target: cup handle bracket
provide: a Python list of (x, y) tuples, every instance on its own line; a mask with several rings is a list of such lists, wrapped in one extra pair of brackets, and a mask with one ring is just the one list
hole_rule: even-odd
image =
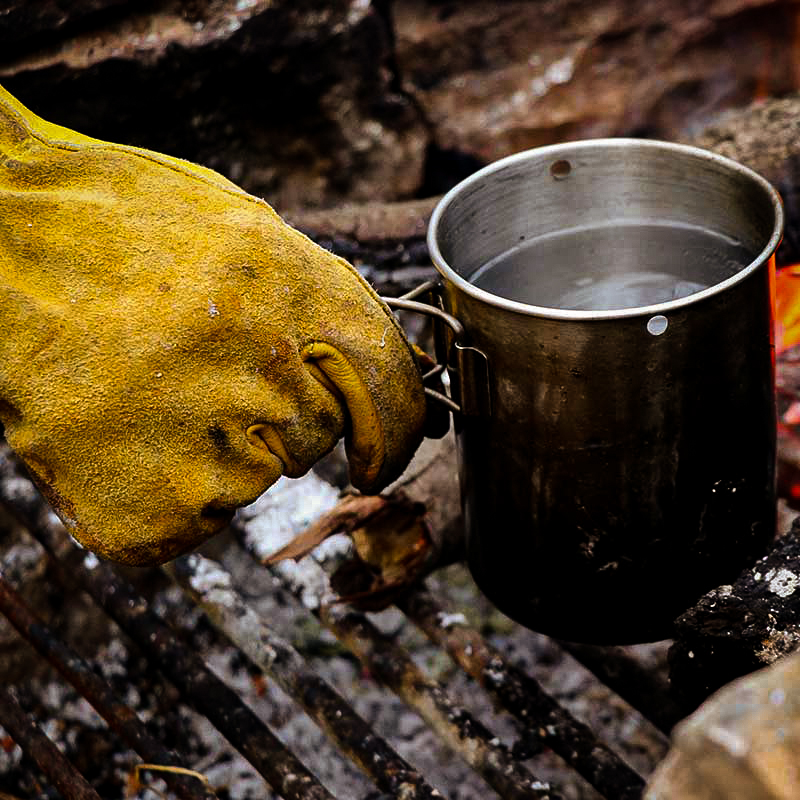
[[(459, 320), (441, 308), (440, 284), (436, 281), (427, 281), (399, 298), (382, 297), (383, 301), (391, 308), (425, 314), (433, 318), (435, 351), (437, 363), (423, 378), (426, 383), (446, 370), (450, 379), (450, 390), (453, 397), (426, 385), (425, 392), (428, 397), (444, 406), (453, 413), (470, 417), (489, 416), (491, 412), (488, 359), (482, 351), (465, 343), (466, 336), (464, 327)], [(430, 295), (432, 303), (421, 302), (416, 298)]]

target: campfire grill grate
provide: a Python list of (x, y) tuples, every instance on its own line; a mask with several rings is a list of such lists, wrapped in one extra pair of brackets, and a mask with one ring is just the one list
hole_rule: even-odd
[[(359, 660), (371, 678), (403, 699), (451, 751), (470, 766), (499, 797), (554, 799), (564, 796), (552, 781), (542, 780), (524, 763), (530, 755), (549, 747), (606, 799), (625, 800), (641, 797), (645, 780), (587, 725), (579, 721), (532, 677), (493, 648), (485, 638), (425, 585), (408, 593), (398, 605), (406, 617), (474, 681), (475, 691), (487, 693), (493, 705), (513, 719), (517, 738), (512, 746), (505, 746), (490, 728), (459, 704), (448, 688), (427, 676), (408, 652), (363, 614), (342, 603), (328, 603), (328, 583), (321, 565), (307, 558), (316, 574), (302, 585), (277, 568), (271, 571), (284, 589), (296, 595), (327, 630)], [(50, 569), (68, 592), (85, 591), (145, 653), (150, 663), (169, 679), (187, 704), (205, 716), (281, 797), (303, 800), (334, 797), (292, 751), (176, 634), (110, 565), (100, 561), (73, 543), (37, 492), (9, 492), (9, 481), (0, 481), (0, 500), (4, 513), (36, 538), (48, 554)], [(370, 797), (429, 798), (458, 795), (458, 787), (434, 786), (401, 756), (253, 609), (229, 572), (210, 558), (194, 554), (176, 560), (163, 569), (246, 659), (294, 699), (334, 743), (338, 752), (365, 773), (377, 789)], [(217, 797), (212, 789), (195, 776), (185, 774), (186, 759), (160, 744), (106, 682), (28, 609), (9, 569), (0, 577), (0, 610), (23, 637), (96, 709), (109, 727), (146, 763), (179, 769), (159, 772), (174, 796), (188, 799)], [(560, 644), (665, 734), (680, 716), (669, 698), (666, 682), (623, 649)], [(3, 689), (0, 695), (0, 725), (65, 798), (97, 798), (97, 794), (20, 708), (11, 693)], [(259, 557), (247, 535), (237, 540), (253, 559)]]

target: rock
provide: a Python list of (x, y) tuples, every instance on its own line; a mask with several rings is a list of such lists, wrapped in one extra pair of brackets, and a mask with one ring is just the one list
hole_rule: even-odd
[(712, 696), (690, 717), (676, 727), (670, 752), (651, 778), (643, 800), (795, 800), (800, 794), (800, 653), (779, 660), (770, 667), (735, 681)]
[(55, 0), (0, 0), (0, 51), (5, 59), (49, 42), (56, 36), (66, 35), (78, 25), (85, 24), (110, 10), (133, 5), (132, 0), (73, 0), (69, 4)]
[[(54, 20), (50, 44), (0, 64), (0, 82), (43, 117), (97, 137), (166, 152), (211, 166), (280, 209), (410, 196), (421, 182), (427, 133), (419, 114), (406, 97), (394, 88), (391, 66), (391, 39), (386, 22), (372, 3), (353, 0), (296, 3), (291, 0), (224, 0), (220, 2), (162, 0), (99, 20), (84, 17), (85, 25), (61, 39)], [(5, 42), (0, 28), (0, 53), (5, 46)], [(16, 17), (23, 12), (13, 5)]]
[(755, 96), (777, 96), (796, 88), (794, 6), (769, 0), (720, 0), (710, 3), (627, 0), (518, 2), (428, 2), (424, 0), (399, 0), (394, 5), (398, 68), (405, 90), (420, 105), (430, 123), (434, 140), (441, 149), (461, 151), (486, 162), (519, 150), (567, 139), (633, 134), (677, 140), (701, 128), (720, 110), (748, 104)]
[(418, 198), (440, 193), (484, 163), (516, 151), (569, 138), (629, 134), (675, 139), (691, 135), (724, 109), (742, 107), (755, 98), (786, 94), (800, 85), (794, 61), (795, 5), (784, 0), (716, 0), (708, 5), (686, 0), (665, 4), (651, 0), (560, 0), (456, 3), (428, 0), (155, 0), (143, 4), (125, 0), (0, 0), (0, 82), (44, 116), (96, 136), (160, 150), (212, 166), (282, 210)]

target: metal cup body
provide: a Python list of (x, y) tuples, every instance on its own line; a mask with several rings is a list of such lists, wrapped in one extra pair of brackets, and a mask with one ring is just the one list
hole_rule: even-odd
[[(744, 167), (701, 150), (666, 143), (619, 139), (570, 143), (526, 152), (492, 164), (455, 188), (441, 201), (431, 220), (428, 245), (441, 276), (444, 308), (464, 325), (468, 345), (482, 351), (488, 360), (490, 414), (462, 415), (457, 421), (458, 456), (469, 565), (477, 584), (504, 613), (527, 627), (565, 639), (606, 643), (650, 641), (669, 636), (673, 619), (707, 590), (729, 581), (763, 552), (775, 529), (775, 425), (773, 303), (774, 251), (782, 230), (781, 204), (770, 184)], [(705, 282), (719, 274), (720, 281), (688, 297), (643, 307), (579, 311), (521, 303), (477, 289), (469, 279), (482, 265), (521, 242), (577, 227), (602, 233), (644, 220), (706, 229), (742, 243), (752, 258), (727, 278), (723, 265), (697, 264)], [(526, 282), (569, 265), (533, 262)], [(473, 392), (455, 374), (455, 394)]]

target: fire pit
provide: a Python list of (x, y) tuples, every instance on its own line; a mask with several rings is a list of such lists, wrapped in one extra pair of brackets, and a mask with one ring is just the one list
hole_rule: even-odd
[[(339, 502), (338, 491), (316, 475), (278, 484), (255, 504), (240, 512), (231, 529), (199, 554), (182, 557), (159, 571), (115, 568), (72, 543), (9, 449), (0, 449), (0, 517), (10, 542), (0, 563), (0, 610), (14, 628), (0, 629), (7, 650), (22, 637), (34, 648), (3, 667), (10, 676), (0, 694), (0, 797), (116, 798), (120, 797), (241, 798), (520, 797), (585, 800), (638, 798), (651, 771), (664, 755), (670, 728), (714, 687), (706, 681), (684, 706), (677, 705), (667, 681), (667, 643), (635, 647), (599, 647), (558, 642), (513, 625), (477, 593), (462, 567), (451, 566), (397, 597), (395, 607), (379, 613), (360, 613), (333, 593), (329, 577), (353, 549), (349, 537), (333, 536), (300, 562), (283, 561), (267, 569), (261, 562)], [(769, 558), (796, 556), (792, 541)], [(705, 661), (714, 669), (713, 648)]]
[[(217, 558), (194, 554), (169, 565), (170, 583), (157, 571), (122, 573), (71, 543), (7, 450), (2, 451), (2, 508), (21, 538), (2, 564), (0, 609), (61, 678), (42, 677), (2, 690), (0, 722), (4, 730), (0, 790), (13, 798), (30, 791), (49, 798), (52, 785), (66, 798), (121, 797), (120, 780), (168, 789), (169, 797), (240, 798), (274, 796), (291, 798), (370, 797), (638, 798), (644, 779), (665, 751), (665, 734), (679, 715), (668, 697), (664, 673), (647, 661), (663, 664), (664, 648), (602, 648), (564, 646), (509, 624), (475, 595), (457, 567), (406, 594), (392, 611), (366, 615), (333, 600), (325, 570), (339, 559), (350, 541), (336, 536), (300, 563), (284, 562), (268, 572), (258, 563), (281, 535), (289, 538), (313, 516), (336, 502), (336, 491), (315, 476), (282, 485), (242, 514)], [(48, 588), (68, 607), (82, 590), (91, 596), (90, 617), (109, 615), (119, 627), (99, 645), (85, 647), (81, 636), (63, 637), (30, 610), (24, 597), (44, 570)], [(94, 707), (113, 733), (106, 733), (80, 697)], [(36, 546), (24, 540), (23, 529), (39, 540)], [(576, 659), (598, 672), (598, 682)], [(57, 756), (54, 739), (69, 757)], [(136, 763), (154, 765), (134, 771)]]
[[(275, 487), (202, 553), (181, 558), (162, 571), (111, 568), (72, 543), (7, 448), (0, 449), (0, 516), (4, 531), (0, 586), (0, 612), (10, 621), (0, 629), (0, 800), (28, 797), (104, 798), (160, 796), (227, 800), (270, 797), (305, 798), (455, 797), (468, 800), (493, 796), (584, 800), (640, 798), (645, 779), (665, 753), (669, 729), (726, 676), (718, 667), (718, 641), (702, 652), (683, 643), (677, 652), (685, 665), (705, 664), (692, 696), (680, 707), (668, 689), (666, 643), (627, 648), (583, 646), (556, 641), (513, 625), (478, 594), (461, 566), (443, 569), (397, 598), (395, 607), (379, 613), (360, 612), (331, 593), (329, 576), (352, 546), (348, 538), (335, 536), (298, 564), (288, 561), (266, 569), (260, 561), (337, 502), (337, 490), (314, 476)], [(349, 257), (386, 265), (369, 277), (398, 294), (430, 276), (417, 223), (411, 235), (373, 245), (322, 235)], [(798, 499), (800, 458), (792, 458), (792, 435), (799, 433), (791, 402), (800, 387), (784, 369), (782, 495)], [(711, 134), (699, 143), (750, 163), (734, 136)], [(723, 606), (718, 597), (696, 607), (684, 623), (704, 617), (713, 631)], [(788, 201), (787, 242), (794, 248), (797, 209)], [(754, 123), (760, 135), (779, 140), (763, 118)], [(749, 135), (753, 165), (766, 148)], [(790, 539), (781, 556), (800, 560)], [(794, 609), (786, 608), (786, 625), (796, 627)], [(768, 567), (780, 577), (783, 563)]]

